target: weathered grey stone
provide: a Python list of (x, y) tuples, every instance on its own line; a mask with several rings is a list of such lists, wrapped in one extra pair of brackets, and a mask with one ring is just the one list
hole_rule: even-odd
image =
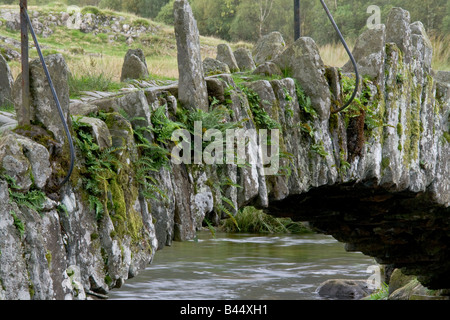
[(410, 25), (411, 31), (413, 52), (412, 53), (414, 59), (420, 61), (425, 71), (430, 72), (431, 68), (433, 53), (433, 46), (429, 38), (424, 26), (422, 22), (416, 21)]
[(204, 71), (206, 76), (210, 76), (218, 74), (227, 73), (231, 73), (229, 66), (225, 63), (215, 59), (208, 57), (204, 59), (203, 64)]
[(450, 84), (450, 71), (437, 71), (435, 77), (435, 79), (441, 82), (447, 83)]
[[(66, 142), (66, 136), (62, 122), (47, 79), (39, 59), (36, 59), (30, 62), (30, 86), (31, 98), (30, 117), (32, 122), (40, 123), (54, 134), (56, 140), (61, 143)], [(68, 79), (69, 71), (62, 54), (48, 55), (45, 60), (48, 69), (65, 119), (68, 119), (69, 106), (70, 102), (69, 95)], [(22, 93), (21, 85), (22, 77), (20, 74), (14, 84), (13, 93), (14, 103), (19, 123), (23, 117), (21, 110), (22, 100)]]
[(256, 67), (255, 63), (253, 59), (251, 51), (247, 49), (243, 48), (238, 48), (238, 49), (233, 52), (235, 53), (233, 53), (240, 71), (251, 71), (255, 69)]
[(283, 36), (280, 32), (272, 32), (260, 38), (253, 50), (253, 58), (255, 62), (256, 66), (265, 62), (274, 60), (275, 58), (285, 50), (286, 46)]
[(138, 79), (147, 78), (149, 75), (148, 68), (146, 62), (145, 56), (142, 49), (129, 49), (126, 54), (124, 59), (124, 63), (122, 69), (121, 77), (121, 81), (124, 81), (128, 79)]
[(98, 107), (94, 105), (87, 103), (79, 101), (71, 103), (70, 102), (69, 109), (69, 114), (72, 115), (86, 116), (92, 113), (96, 113), (98, 111)]
[(320, 296), (332, 298), (345, 299), (360, 299), (372, 293), (373, 289), (369, 287), (367, 281), (363, 280), (332, 279), (326, 281), (320, 285), (317, 291)]
[(0, 132), (3, 132), (7, 130), (12, 130), (17, 127), (18, 123), (13, 114), (8, 114), (4, 112), (3, 112), (1, 113), (0, 114)]
[(49, 157), (49, 153), (45, 147), (25, 137), (8, 132), (0, 139), (0, 162), (5, 171), (5, 173), (15, 179), (18, 186), (24, 190), (28, 190), (33, 182), (39, 188), (44, 188), (50, 176), (52, 171), (50, 167)]
[(257, 75), (272, 76), (282, 76), (283, 74), (279, 66), (272, 62), (268, 61), (259, 65), (253, 72), (253, 74)]
[(83, 117), (77, 120), (83, 124), (87, 125), (92, 128), (92, 134), (95, 143), (99, 146), (100, 150), (103, 150), (112, 146), (112, 138), (108, 128), (105, 122), (99, 119), (87, 117)]
[(400, 49), (402, 51), (405, 63), (410, 63), (412, 56), (411, 32), (410, 21), (410, 13), (404, 9), (396, 7), (397, 8), (392, 8), (389, 14), (386, 25), (386, 42), (392, 42), (396, 44)]
[(301, 37), (273, 61), (284, 72), (292, 73), (292, 77), (296, 79), (305, 92), (311, 99), (312, 105), (318, 114), (321, 120), (327, 120), (330, 115), (330, 104), (331, 104), (329, 87), (325, 75), (325, 67), (320, 55), (319, 50), (314, 40), (308, 37)]
[[(377, 28), (368, 30), (358, 37), (355, 47), (352, 53), (358, 66), (358, 70), (361, 76), (368, 76), (373, 79), (379, 84), (384, 85), (384, 73), (386, 29), (385, 25), (379, 25)], [(353, 62), (349, 61), (342, 68), (342, 72), (354, 72)]]
[(175, 35), (177, 40), (179, 79), (178, 99), (185, 107), (193, 109), (199, 109), (207, 111), (209, 106), (207, 93), (207, 89), (205, 81), (200, 49), (199, 34), (196, 22), (193, 15), (192, 10), (187, 0), (176, 0), (174, 3), (174, 15)]
[(0, 53), (0, 106), (13, 105), (12, 92), (13, 80), (10, 68), (3, 56)]
[(232, 73), (240, 71), (237, 62), (233, 53), (229, 45), (227, 44), (219, 44), (217, 47), (217, 53), (216, 60), (220, 61), (228, 65), (229, 68)]

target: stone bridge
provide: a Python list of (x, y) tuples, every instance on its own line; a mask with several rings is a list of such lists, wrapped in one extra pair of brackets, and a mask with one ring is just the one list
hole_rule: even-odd
[[(192, 239), (206, 218), (214, 224), (247, 205), (263, 208), (270, 214), (310, 222), (313, 227), (347, 244), (347, 248), (376, 258), (379, 263), (392, 265), (414, 275), (429, 289), (449, 288), (450, 140), (449, 124), (450, 102), (449, 73), (431, 70), (432, 47), (421, 22), (409, 22), (409, 13), (399, 8), (393, 9), (386, 24), (362, 34), (353, 51), (363, 78), (357, 100), (346, 111), (336, 114), (332, 112), (344, 103), (353, 90), (354, 76), (349, 64), (340, 69), (324, 65), (313, 39), (303, 38), (257, 65), (256, 71), (221, 74), (205, 77), (199, 52), (198, 32), (187, 1), (175, 1), (175, 27), (179, 52), (180, 81), (162, 86), (153, 86), (81, 101), (69, 101), (67, 71), (61, 55), (48, 56), (47, 61), (76, 143), (76, 166), (70, 182), (59, 190), (57, 183), (65, 176), (68, 159), (67, 144), (60, 123), (54, 114), (50, 91), (37, 63), (31, 63), (34, 126), (5, 130), (0, 138), (0, 162), (3, 169), (0, 187), (0, 299), (84, 299), (88, 295), (101, 297), (149, 265), (156, 252), (172, 242)], [(155, 163), (165, 160), (163, 148), (175, 147), (172, 141), (164, 140), (165, 129), (180, 123), (189, 126), (189, 115), (198, 115), (215, 126), (236, 122), (248, 129), (280, 128), (280, 158), (282, 170), (276, 175), (266, 176), (259, 151), (262, 141), (248, 147), (248, 155), (259, 160), (253, 166), (162, 163), (155, 172)], [(20, 76), (13, 90), (15, 96), (20, 97)]]

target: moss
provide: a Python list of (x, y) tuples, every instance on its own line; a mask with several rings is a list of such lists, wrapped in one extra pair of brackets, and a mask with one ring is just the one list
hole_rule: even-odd
[(390, 159), (389, 157), (385, 157), (382, 159), (381, 166), (382, 171), (383, 171), (389, 167), (390, 165)]
[(46, 258), (48, 264), (48, 268), (51, 269), (52, 257), (52, 255), (50, 251), (48, 249), (45, 255), (45, 259)]
[(448, 132), (444, 132), (443, 135), (443, 137), (447, 143), (450, 143), (450, 133)]

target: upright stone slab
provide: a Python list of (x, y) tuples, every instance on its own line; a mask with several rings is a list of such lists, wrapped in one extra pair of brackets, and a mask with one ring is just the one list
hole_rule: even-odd
[[(39, 58), (30, 62), (30, 89), (31, 97), (30, 120), (35, 123), (40, 123), (47, 129), (54, 133), (55, 139), (62, 143), (66, 142), (66, 136), (62, 122), (49, 84)], [(67, 121), (69, 110), (69, 106), (70, 102), (68, 80), (69, 71), (66, 62), (61, 54), (50, 55), (45, 58), (45, 62), (47, 66), (65, 118)], [(14, 84), (13, 91), (14, 104), (17, 113), (17, 117), (20, 123), (22, 99), (22, 91), (21, 84), (23, 75), (19, 75)]]
[(10, 104), (12, 105), (13, 103), (11, 95), (12, 86), (13, 84), (13, 80), (10, 69), (6, 61), (2, 55), (0, 53), (0, 106), (4, 106)]
[(307, 95), (311, 98), (312, 106), (319, 116), (321, 120), (328, 120), (330, 116), (331, 99), (329, 86), (325, 76), (325, 66), (321, 58), (318, 47), (312, 38), (302, 36), (272, 62), (278, 65), (283, 72), (292, 74), (292, 77), (296, 79)]
[(220, 61), (227, 64), (231, 72), (239, 72), (240, 70), (234, 55), (229, 45), (227, 44), (219, 44), (217, 47), (217, 55), (216, 60)]
[(276, 31), (268, 34), (262, 37), (257, 43), (253, 51), (253, 58), (257, 66), (268, 61), (272, 61), (280, 54), (285, 50), (286, 46), (284, 39), (281, 33)]
[(205, 81), (200, 49), (199, 34), (196, 22), (193, 15), (192, 10), (187, 0), (176, 0), (174, 4), (174, 21), (175, 33), (177, 41), (178, 57), (179, 82), (178, 99), (185, 107), (207, 111), (209, 106), (208, 99), (206, 82)]
[(250, 50), (243, 48), (238, 48), (234, 53), (235, 58), (239, 68), (241, 71), (250, 70), (254, 70), (256, 67)]
[[(367, 30), (358, 38), (354, 49), (352, 53), (357, 63), (359, 73), (363, 76), (368, 76), (379, 84), (384, 88), (384, 68), (386, 49), (385, 51), (386, 35), (386, 29), (385, 25), (380, 25), (376, 28)], [(348, 61), (341, 70), (345, 73), (354, 72), (354, 68), (352, 62)]]
[(396, 7), (391, 10), (388, 17), (386, 25), (386, 42), (392, 42), (396, 44), (403, 53), (404, 61), (406, 63), (410, 63), (412, 55), (411, 40), (410, 13), (404, 9)]
[(145, 78), (149, 76), (148, 68), (146, 63), (145, 56), (142, 49), (129, 49), (124, 59), (124, 63), (122, 69), (121, 77), (121, 81), (124, 81), (128, 79), (140, 79)]

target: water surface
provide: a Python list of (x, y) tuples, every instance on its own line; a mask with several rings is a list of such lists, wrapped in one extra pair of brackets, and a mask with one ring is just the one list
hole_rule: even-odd
[(344, 244), (338, 242), (330, 236), (314, 234), (300, 235), (265, 235), (217, 233), (215, 239), (209, 231), (201, 231), (196, 240), (183, 242), (174, 242), (172, 246), (157, 252), (153, 262), (146, 270), (141, 271), (137, 277), (127, 280), (123, 288), (111, 290), (109, 299), (134, 300), (231, 300), (311, 300), (322, 299), (316, 292), (317, 287), (323, 282), (329, 279), (368, 279), (367, 268), (375, 263), (373, 259), (360, 253), (350, 253), (345, 251)]

